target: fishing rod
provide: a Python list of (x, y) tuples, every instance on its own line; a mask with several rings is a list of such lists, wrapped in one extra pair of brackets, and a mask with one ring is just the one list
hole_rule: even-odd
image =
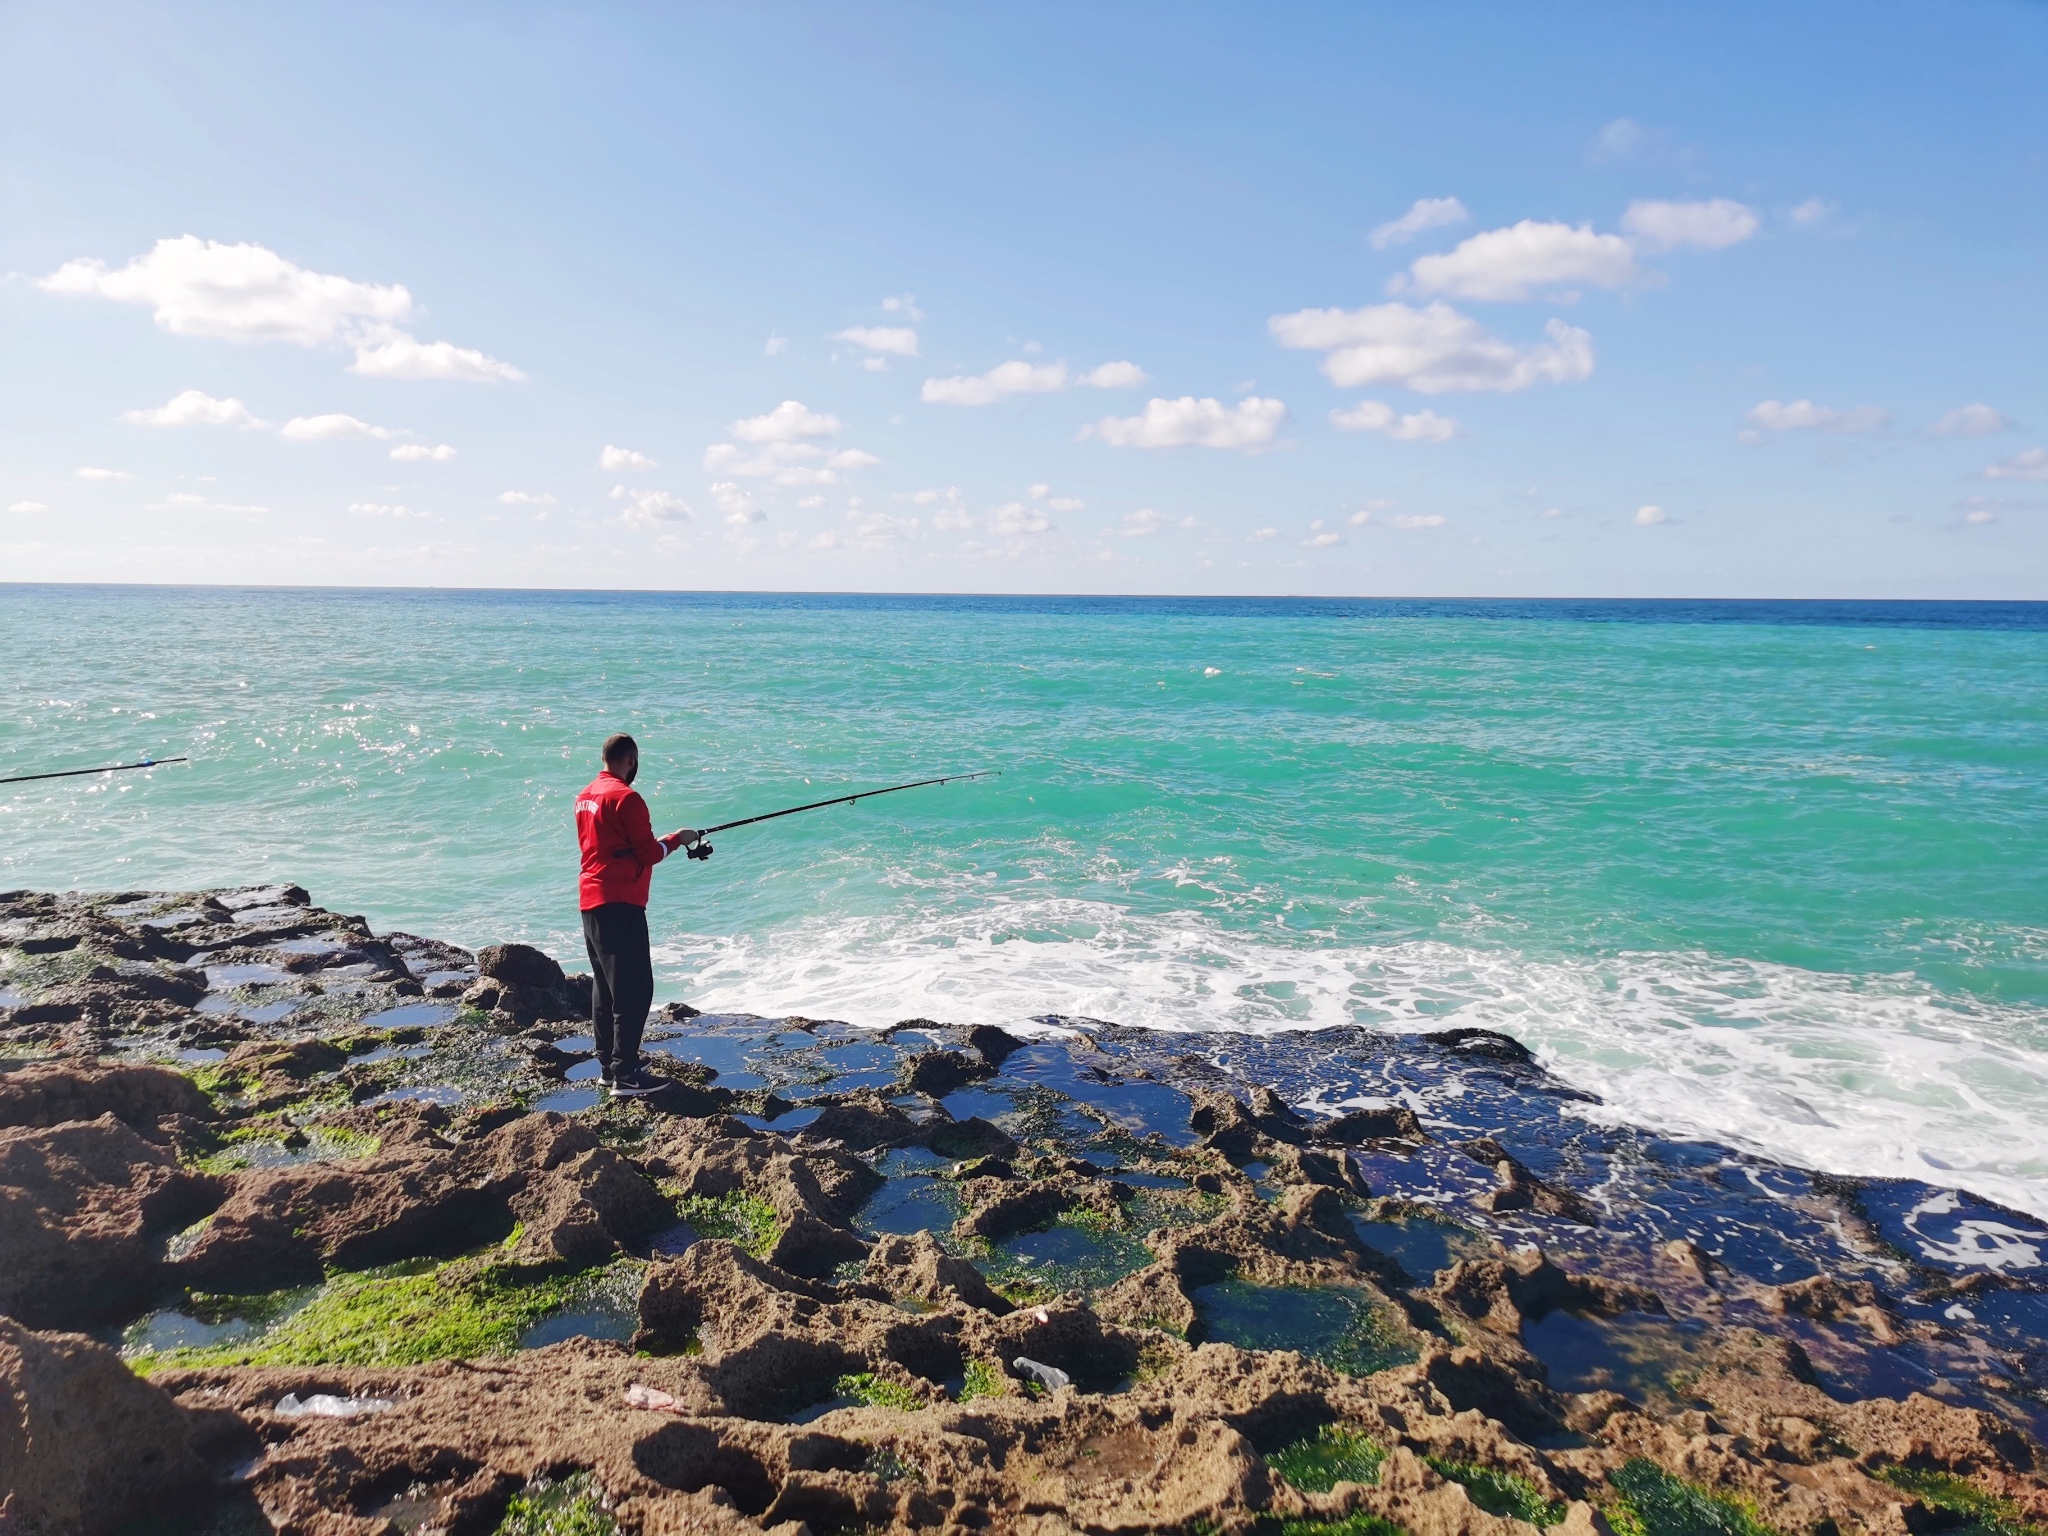
[(708, 859), (713, 851), (706, 839), (711, 834), (781, 817), (840, 804), (849, 804), (862, 799), (916, 788), (1001, 775), (999, 770), (985, 770), (975, 772), (934, 778), (823, 800), (737, 820), (699, 830), (696, 841), (686, 848), (688, 857), (695, 859)]
[(189, 758), (179, 756), (156, 760), (145, 758), (138, 762), (101, 767), (32, 774), (0, 778), (0, 784), (25, 782), (150, 768), (166, 764), (187, 762)]

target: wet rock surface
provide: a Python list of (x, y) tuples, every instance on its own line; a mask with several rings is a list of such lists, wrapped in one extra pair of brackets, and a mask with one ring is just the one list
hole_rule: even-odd
[(1435, 1036), (1181, 1037), (1050, 1018), (1024, 1034), (911, 1019), (889, 1031), (662, 1009), (647, 1042), (663, 1091), (638, 1102), (600, 1099), (583, 1022), (589, 983), (520, 944), (469, 952), (325, 911), (301, 888), (1, 898), (0, 1219), (0, 1530), (238, 1532), (492, 1532), (572, 1488), (580, 1531), (1259, 1531), (1491, 1536), (1559, 1524), (1576, 1536), (1818, 1536), (2047, 1530), (2048, 1230), (1954, 1191), (1838, 1181), (1597, 1122), (1512, 1039), (1466, 1029)]

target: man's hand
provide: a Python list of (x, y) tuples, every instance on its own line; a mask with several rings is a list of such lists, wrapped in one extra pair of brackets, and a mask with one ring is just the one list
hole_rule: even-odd
[(703, 834), (695, 829), (682, 829), (660, 840), (672, 855), (679, 846), (687, 848), (689, 857), (695, 859), (708, 859), (713, 851), (711, 845), (702, 841)]

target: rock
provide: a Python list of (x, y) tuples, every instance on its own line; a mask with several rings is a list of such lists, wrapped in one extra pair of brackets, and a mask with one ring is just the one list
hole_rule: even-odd
[(897, 1298), (909, 1298), (936, 1304), (947, 1301), (949, 1294), (963, 1304), (1000, 1316), (1013, 1310), (1012, 1304), (993, 1290), (977, 1268), (968, 1260), (947, 1255), (930, 1232), (920, 1232), (906, 1236), (889, 1236), (876, 1241), (861, 1278)]
[(1025, 1042), (993, 1025), (977, 1025), (969, 1030), (967, 1038), (969, 1044), (992, 1070), (999, 1070), (1009, 1056), (1025, 1046)]
[(476, 952), (476, 965), (482, 976), (510, 983), (516, 987), (537, 990), (552, 990), (565, 987), (567, 979), (560, 965), (542, 951), (526, 944), (510, 943), (484, 947)]
[(1504, 1034), (1477, 1028), (1458, 1028), (1426, 1034), (1422, 1037), (1459, 1055), (1521, 1066), (1535, 1066), (1535, 1057), (1521, 1043)]
[(209, 1471), (193, 1452), (187, 1416), (164, 1392), (136, 1377), (114, 1352), (79, 1335), (34, 1333), (8, 1317), (0, 1317), (0, 1529), (46, 1536), (100, 1536), (134, 1520), (160, 1517), (207, 1486)]
[(971, 1082), (991, 1076), (994, 1070), (987, 1062), (956, 1051), (932, 1050), (914, 1054), (903, 1061), (900, 1081), (907, 1091), (921, 1093), (935, 1099), (944, 1097)]
[(227, 1198), (187, 1252), (172, 1267), (183, 1283), (202, 1289), (256, 1290), (315, 1280), (327, 1267), (358, 1268), (409, 1258), (448, 1255), (503, 1236), (517, 1218), (527, 1224), (516, 1257), (535, 1262), (598, 1259), (662, 1224), (669, 1214), (651, 1183), (579, 1123), (544, 1111), (523, 1116), (476, 1140), (453, 1147), (415, 1140), (367, 1159), (237, 1173)]
[(1357, 1145), (1376, 1140), (1427, 1141), (1428, 1137), (1414, 1111), (1406, 1106), (1395, 1105), (1382, 1108), (1354, 1110), (1315, 1128), (1315, 1139), (1349, 1145)]
[(222, 1182), (181, 1167), (174, 1155), (107, 1113), (95, 1120), (0, 1130), (0, 1310), (33, 1325), (75, 1324), (95, 1320), (150, 1294), (161, 1282), (154, 1238), (188, 1224), (220, 1202)]
[(1459, 1144), (1459, 1149), (1472, 1159), (1495, 1169), (1499, 1187), (1479, 1203), (1490, 1211), (1530, 1209), (1587, 1226), (1598, 1225), (1589, 1203), (1574, 1190), (1545, 1181), (1531, 1172), (1492, 1137), (1482, 1137)]
[(216, 1116), (211, 1102), (187, 1076), (163, 1068), (132, 1065), (83, 1066), (66, 1063), (33, 1065), (0, 1074), (0, 1126), (52, 1126), (66, 1121), (95, 1119), (110, 1114), (144, 1136), (155, 1136), (163, 1122), (175, 1115), (209, 1121)]
[(1906, 1325), (1888, 1306), (1872, 1284), (1865, 1281), (1842, 1281), (1821, 1273), (1806, 1280), (1766, 1290), (1762, 1298), (1765, 1306), (1775, 1313), (1801, 1316), (1822, 1322), (1853, 1322), (1868, 1330), (1879, 1342), (1891, 1345), (1906, 1337)]

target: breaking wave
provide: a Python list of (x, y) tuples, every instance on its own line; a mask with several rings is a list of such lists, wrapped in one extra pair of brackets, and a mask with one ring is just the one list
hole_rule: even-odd
[(703, 1009), (829, 1017), (878, 1026), (909, 1017), (1016, 1024), (1055, 1015), (1174, 1030), (1310, 1031), (1346, 1023), (1402, 1032), (1480, 1026), (1519, 1038), (1557, 1075), (1602, 1097), (1588, 1112), (1670, 1135), (1705, 1138), (1825, 1173), (1921, 1179), (2048, 1217), (2048, 1015), (2038, 1009), (1950, 997), (1909, 975), (1854, 976), (1688, 951), (1563, 960), (1416, 938), (1377, 944), (1323, 944), (1273, 928), (1231, 930), (1198, 913), (1147, 916), (1083, 898), (1046, 898), (982, 902), (964, 911), (818, 921), (751, 938), (684, 938), (656, 948), (665, 983)]

